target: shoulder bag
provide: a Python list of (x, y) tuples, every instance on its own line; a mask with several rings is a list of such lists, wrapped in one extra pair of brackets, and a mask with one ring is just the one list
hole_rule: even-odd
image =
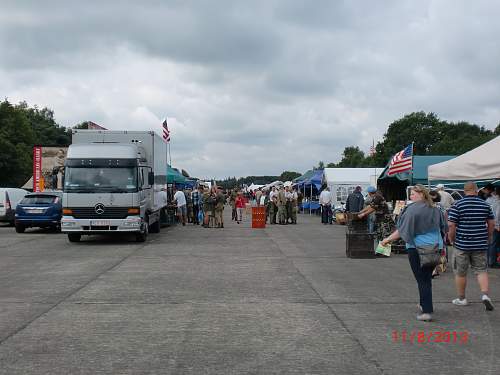
[(439, 244), (435, 244), (431, 245), (425, 245), (415, 246), (418, 253), (420, 261), (420, 267), (434, 267), (440, 264), (440, 253)]

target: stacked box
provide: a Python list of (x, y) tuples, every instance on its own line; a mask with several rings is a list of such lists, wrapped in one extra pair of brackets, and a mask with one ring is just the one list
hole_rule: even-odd
[(374, 235), (369, 233), (357, 233), (348, 231), (346, 234), (346, 256), (350, 258), (361, 258), (366, 259), (375, 258), (375, 252)]

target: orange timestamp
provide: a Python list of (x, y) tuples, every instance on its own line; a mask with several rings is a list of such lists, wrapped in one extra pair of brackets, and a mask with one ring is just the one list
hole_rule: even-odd
[(420, 331), (392, 330), (392, 342), (397, 343), (423, 344), (434, 343), (444, 343), (467, 344), (470, 338), (469, 331)]

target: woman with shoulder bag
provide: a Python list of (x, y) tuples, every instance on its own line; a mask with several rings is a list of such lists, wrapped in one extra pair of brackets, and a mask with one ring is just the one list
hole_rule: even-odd
[(397, 230), (381, 242), (384, 246), (393, 241), (402, 238), (406, 243), (410, 265), (418, 285), (420, 300), (419, 307), (421, 311), (417, 316), (417, 320), (422, 321), (431, 321), (433, 312), (432, 293), (432, 274), (434, 267), (438, 264), (441, 250), (444, 248), (442, 233), (446, 232), (446, 222), (440, 209), (434, 205), (427, 189), (421, 185), (416, 185), (411, 190), (410, 200), (413, 202), (405, 208), (401, 214), (397, 224)]

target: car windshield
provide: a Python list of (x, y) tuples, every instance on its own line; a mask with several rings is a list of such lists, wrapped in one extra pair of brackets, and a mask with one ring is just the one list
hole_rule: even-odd
[(65, 175), (64, 190), (67, 192), (125, 192), (123, 193), (137, 191), (137, 169), (129, 167), (117, 168), (107, 168), (101, 167), (87, 168), (67, 167)]
[(55, 203), (56, 199), (58, 199), (58, 197), (57, 196), (47, 195), (30, 195), (23, 198), (20, 203), (23, 204), (48, 204)]

